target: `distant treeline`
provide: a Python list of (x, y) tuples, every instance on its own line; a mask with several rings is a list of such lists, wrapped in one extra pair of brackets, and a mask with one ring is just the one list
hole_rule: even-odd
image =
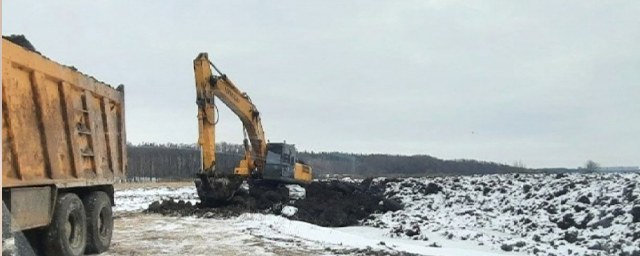
[[(199, 150), (196, 145), (182, 144), (170, 144), (144, 143), (137, 145), (127, 144), (128, 156), (127, 180), (132, 181), (164, 181), (193, 179), (198, 171), (201, 167), (201, 162)], [(216, 170), (222, 170), (230, 173), (244, 156), (244, 151), (242, 146), (233, 144), (223, 143), (216, 144)]]
[[(328, 175), (349, 175), (361, 177), (376, 176), (414, 176), (437, 175), (459, 175), (490, 174), (520, 172), (560, 172), (573, 171), (569, 169), (530, 169), (497, 163), (472, 160), (444, 160), (425, 155), (416, 155), (412, 156), (377, 154), (356, 154), (336, 152), (313, 152), (303, 151), (298, 154), (300, 159), (312, 166), (316, 177), (324, 177)], [(144, 181), (179, 180), (192, 179), (200, 168), (200, 155), (198, 149), (195, 145), (183, 144), (168, 144), (145, 143), (137, 145), (128, 144), (128, 181)], [(216, 145), (216, 170), (230, 174), (244, 156), (244, 150), (242, 145), (225, 143), (223, 142)]]

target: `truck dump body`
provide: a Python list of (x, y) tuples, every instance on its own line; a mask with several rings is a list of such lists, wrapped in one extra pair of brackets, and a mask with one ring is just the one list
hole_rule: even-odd
[(120, 86), (117, 90), (93, 78), (50, 60), (36, 53), (25, 49), (3, 38), (2, 43), (2, 102), (3, 106), (2, 129), (3, 154), (2, 177), (2, 189), (17, 187), (51, 185), (62, 188), (110, 184), (116, 179), (124, 177), (126, 168), (126, 141), (124, 107), (124, 90)]

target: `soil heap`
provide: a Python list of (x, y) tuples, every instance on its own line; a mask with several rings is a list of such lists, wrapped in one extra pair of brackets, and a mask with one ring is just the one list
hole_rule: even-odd
[(11, 41), (11, 42), (21, 46), (26, 49), (33, 52), (40, 54), (31, 43), (24, 35), (14, 35), (4, 36), (3, 34), (2, 38)]
[(385, 198), (383, 194), (384, 188), (383, 182), (372, 185), (371, 179), (366, 179), (360, 183), (349, 181), (335, 180), (314, 182), (306, 186), (306, 196), (302, 198), (290, 198), (290, 193), (288, 187), (281, 187), (274, 189), (267, 189), (257, 186), (253, 186), (247, 191), (239, 191), (229, 202), (219, 205), (204, 205), (200, 203), (193, 205), (189, 202), (168, 200), (153, 202), (145, 212), (174, 216), (194, 216), (206, 218), (238, 216), (243, 213), (254, 212), (280, 214), (285, 206), (292, 206), (298, 209), (294, 214), (283, 214), (287, 219), (298, 220), (326, 227), (339, 227), (355, 225), (372, 214), (399, 210), (403, 208), (400, 203)]

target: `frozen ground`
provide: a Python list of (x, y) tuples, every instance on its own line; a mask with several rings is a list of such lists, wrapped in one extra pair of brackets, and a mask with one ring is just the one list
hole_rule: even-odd
[(114, 209), (115, 213), (132, 212), (139, 212), (147, 208), (152, 201), (168, 199), (177, 200), (182, 200), (193, 203), (199, 202), (195, 187), (190, 183), (184, 183), (183, 185), (163, 186), (155, 187), (153, 183), (148, 183), (149, 186), (145, 187), (140, 187), (121, 189), (116, 189), (115, 195), (116, 205)]
[[(116, 189), (116, 216), (113, 243), (109, 255), (270, 255), (511, 255), (635, 255), (640, 254), (639, 224), (633, 213), (638, 210), (640, 189), (637, 184), (640, 179), (639, 174), (576, 175), (514, 175), (510, 174), (439, 178), (375, 179), (374, 184), (382, 184), (386, 195), (402, 202), (405, 206), (404, 210), (373, 215), (363, 222), (363, 226), (339, 228), (326, 228), (278, 216), (252, 213), (224, 219), (216, 218), (172, 217), (140, 213), (152, 202), (163, 199), (198, 201), (193, 184)], [(289, 215), (295, 214), (295, 208), (287, 208), (282, 214)], [(296, 191), (298, 197), (305, 195), (299, 189), (290, 189)]]
[(638, 174), (611, 174), (527, 175), (509, 174), (460, 177), (416, 178), (397, 180), (377, 179), (373, 182), (385, 184), (385, 194), (402, 202), (405, 206), (405, 210), (372, 215), (364, 224), (385, 229), (390, 236), (426, 240), (444, 236), (451, 240), (464, 241), (485, 246), (497, 250), (545, 255), (640, 255), (640, 191)]
[[(260, 214), (244, 214), (235, 218), (219, 219), (214, 218), (172, 217), (141, 213), (150, 203), (162, 199), (197, 201), (195, 188), (188, 182), (181, 186), (155, 186), (119, 189), (116, 190), (115, 225), (111, 250), (105, 255), (417, 255), (504, 255), (504, 252), (461, 241), (434, 240), (439, 247), (434, 247), (433, 241), (416, 241), (405, 238), (390, 238), (384, 229), (368, 227), (326, 228), (298, 221), (293, 221), (280, 216)], [(291, 189), (301, 195), (299, 189)]]

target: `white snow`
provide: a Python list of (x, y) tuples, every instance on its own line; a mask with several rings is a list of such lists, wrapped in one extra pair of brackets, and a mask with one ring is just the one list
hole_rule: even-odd
[[(500, 251), (502, 245), (512, 245), (514, 250), (528, 252), (541, 251), (545, 254), (568, 255), (577, 253), (581, 255), (608, 255), (605, 251), (587, 249), (598, 243), (610, 248), (620, 243), (623, 248), (634, 247), (640, 251), (640, 239), (631, 240), (632, 234), (640, 229), (640, 223), (632, 223), (632, 216), (628, 213), (635, 203), (624, 198), (625, 189), (635, 195), (640, 192), (638, 184), (639, 174), (569, 174), (566, 178), (540, 174), (522, 175), (480, 175), (460, 177), (413, 178), (386, 183), (386, 194), (402, 202), (405, 206), (405, 210), (375, 214), (373, 219), (365, 221), (363, 224), (387, 229), (387, 235), (394, 237), (409, 237), (404, 231), (418, 227), (421, 233), (410, 238), (419, 240), (445, 237), (452, 240), (469, 241)], [(575, 222), (567, 229), (560, 228), (557, 222), (568, 216)], [(438, 193), (427, 193), (427, 188), (430, 183), (437, 184), (444, 189)], [(602, 227), (597, 225), (600, 219), (611, 218), (611, 227)], [(576, 234), (578, 241), (570, 242), (564, 237)], [(582, 196), (589, 198), (590, 205), (577, 201)], [(524, 186), (531, 186), (528, 191), (524, 193)], [(614, 211), (619, 211), (618, 216), (613, 215)], [(378, 184), (384, 180), (375, 180)]]
[(163, 186), (159, 187), (144, 187), (128, 189), (118, 190), (115, 191), (115, 203), (114, 212), (118, 213), (127, 212), (138, 212), (147, 208), (152, 202), (160, 200), (183, 200), (186, 202), (190, 202), (194, 204), (199, 201), (195, 187), (192, 185), (186, 185), (188, 186), (176, 187)]
[(293, 216), (296, 212), (297, 214), (298, 209), (296, 207), (290, 206), (286, 205), (288, 206), (284, 206), (281, 211), (282, 215), (287, 216)]
[[(402, 201), (406, 208), (395, 212), (377, 213), (361, 223), (366, 226), (338, 228), (326, 228), (303, 222), (290, 220), (281, 216), (258, 214), (245, 214), (231, 219), (192, 219), (155, 216), (160, 219), (154, 230), (162, 233), (188, 230), (187, 226), (201, 226), (220, 230), (232, 234), (243, 233), (242, 240), (271, 247), (266, 251), (256, 250), (252, 252), (281, 254), (288, 248), (294, 248), (303, 254), (336, 254), (331, 250), (368, 249), (392, 253), (401, 251), (429, 255), (497, 255), (532, 254), (537, 251), (539, 255), (616, 255), (640, 251), (640, 239), (633, 240), (633, 234), (640, 231), (640, 223), (633, 223), (630, 211), (640, 200), (631, 197), (640, 194), (639, 174), (571, 174), (565, 177), (539, 174), (521, 175), (506, 174), (502, 175), (480, 175), (460, 177), (408, 178), (386, 182), (384, 178), (375, 178), (372, 184), (384, 186), (386, 196)], [(199, 201), (193, 184), (182, 187), (167, 186), (124, 189), (115, 191), (116, 202), (115, 213), (137, 213), (147, 208), (151, 202), (164, 199), (179, 200), (195, 203)], [(296, 200), (305, 196), (305, 189), (296, 185), (289, 185), (291, 200)], [(574, 223), (569, 228), (563, 229), (557, 223), (568, 215)], [(297, 208), (285, 205), (281, 211), (284, 216), (295, 216)], [(430, 183), (438, 184), (443, 190), (438, 193), (425, 193)], [(183, 240), (178, 246), (186, 248), (200, 248), (188, 243), (197, 243)], [(165, 244), (162, 250), (171, 253), (180, 251)], [(135, 218), (127, 219), (128, 215), (119, 220), (135, 225)], [(573, 235), (578, 238), (578, 242), (568, 242), (566, 237)], [(504, 252), (500, 246), (512, 246), (514, 251)], [(583, 196), (589, 199), (590, 205), (578, 201)], [(610, 220), (610, 225), (598, 225), (602, 219)], [(406, 230), (419, 230), (418, 234), (409, 236)], [(592, 249), (599, 246), (609, 247), (609, 251)], [(343, 181), (358, 182), (351, 178)]]
[(299, 185), (286, 185), (286, 186), (289, 190), (289, 195), (291, 200), (295, 200), (304, 199), (306, 196), (306, 189)]
[[(201, 244), (209, 235), (212, 243), (229, 251), (231, 247), (247, 243), (252, 247), (256, 242), (248, 243), (249, 240), (261, 241), (262, 246), (270, 246), (264, 250), (252, 249), (252, 252), (262, 254), (294, 247), (312, 255), (326, 254), (332, 256), (331, 250), (362, 249), (369, 248), (382, 251), (395, 252), (403, 251), (431, 255), (499, 255), (501, 252), (462, 242), (455, 243), (438, 241), (442, 248), (429, 247), (434, 242), (414, 241), (402, 238), (392, 238), (387, 235), (385, 230), (371, 227), (327, 228), (299, 221), (293, 221), (280, 216), (259, 214), (244, 214), (238, 217), (227, 219), (219, 219), (184, 217), (165, 217), (161, 216), (147, 217), (135, 215), (126, 215), (115, 220), (121, 225), (114, 232), (123, 238), (117, 240), (116, 247), (119, 252), (120, 247), (133, 248), (143, 246), (149, 254), (167, 254), (199, 251), (203, 249)], [(116, 206), (114, 210), (116, 214), (141, 212), (153, 201), (165, 199), (170, 200), (184, 200), (194, 203), (198, 201), (195, 189), (190, 184), (183, 187), (151, 187), (116, 190)], [(165, 241), (167, 242), (159, 244), (139, 238), (142, 236), (157, 237), (168, 237), (177, 232), (188, 232), (195, 232), (187, 238), (179, 238), (180, 243)], [(291, 206), (283, 206), (282, 215), (294, 215), (298, 208)], [(155, 220), (150, 224), (138, 225), (138, 221), (147, 221), (151, 219)], [(222, 242), (222, 234), (228, 234)], [(237, 232), (246, 234), (238, 237)], [(299, 191), (304, 192), (304, 188), (300, 187)], [(209, 230), (205, 235), (203, 229)], [(385, 245), (379, 243), (384, 241)]]
[(370, 248), (381, 251), (400, 251), (428, 255), (458, 255), (462, 256), (471, 255), (481, 256), (490, 255), (504, 255), (504, 253), (484, 249), (478, 246), (466, 245), (461, 242), (457, 243), (455, 247), (444, 247), (440, 248), (430, 247), (428, 242), (384, 237), (384, 231), (378, 229), (369, 227), (327, 228), (314, 225), (304, 222), (290, 220), (279, 216), (258, 214), (243, 214), (237, 218), (238, 226), (250, 230), (251, 234), (258, 235), (265, 238), (292, 238), (303, 242), (307, 247), (316, 249), (329, 248), (341, 249), (356, 248)]

